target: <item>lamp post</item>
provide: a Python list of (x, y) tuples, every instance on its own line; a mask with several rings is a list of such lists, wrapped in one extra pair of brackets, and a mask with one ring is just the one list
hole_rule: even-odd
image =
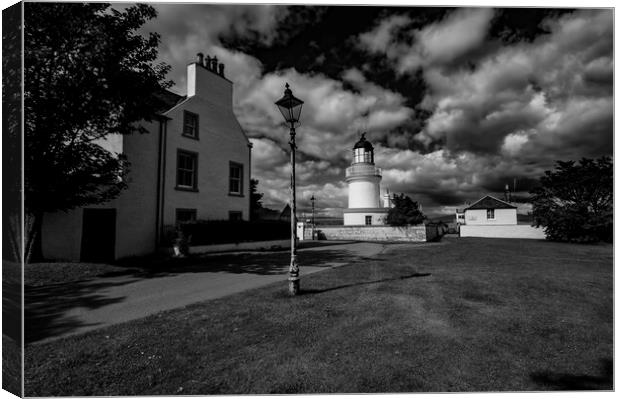
[(290, 137), (289, 144), (291, 149), (290, 154), (291, 171), (290, 184), (291, 206), (291, 257), (289, 271), (289, 295), (297, 295), (300, 289), (299, 268), (297, 261), (297, 245), (296, 222), (296, 203), (295, 180), (295, 152), (296, 148), (295, 139), (296, 134), (295, 129), (296, 124), (299, 124), (299, 119), (303, 101), (293, 96), (292, 91), (287, 83), (286, 83), (283, 97), (275, 103), (277, 105), (285, 120), (290, 126)]
[(316, 239), (315, 238), (315, 198), (313, 194), (310, 200), (311, 200), (312, 205), (312, 240)]

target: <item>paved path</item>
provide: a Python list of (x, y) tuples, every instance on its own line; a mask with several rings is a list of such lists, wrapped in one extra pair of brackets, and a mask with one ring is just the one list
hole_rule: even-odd
[[(216, 271), (194, 271), (187, 273), (170, 274), (160, 277), (142, 278), (134, 276), (126, 276), (99, 278), (81, 284), (80, 288), (74, 287), (85, 295), (67, 296), (67, 303), (62, 303), (46, 323), (41, 323), (47, 331), (37, 331), (29, 341), (43, 342), (66, 336), (81, 333), (110, 325), (144, 317), (151, 314), (237, 293), (287, 279), (288, 264), (280, 266), (271, 266), (268, 273), (252, 272), (252, 265), (243, 265), (241, 271), (234, 267)], [(347, 243), (299, 249), (300, 258), (311, 253), (315, 253), (311, 267), (302, 265), (301, 276), (343, 265), (357, 258), (374, 257), (386, 247), (379, 243)], [(27, 305), (34, 308), (42, 304), (34, 302)]]

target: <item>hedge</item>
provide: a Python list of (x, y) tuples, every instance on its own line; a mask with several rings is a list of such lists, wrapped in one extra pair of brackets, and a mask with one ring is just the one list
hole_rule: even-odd
[(199, 221), (180, 224), (180, 228), (187, 240), (189, 245), (203, 245), (246, 242), (259, 241), (278, 240), (290, 238), (291, 233), (290, 228), (290, 222), (282, 221), (230, 221), (226, 220), (220, 221), (215, 220), (207, 221)]

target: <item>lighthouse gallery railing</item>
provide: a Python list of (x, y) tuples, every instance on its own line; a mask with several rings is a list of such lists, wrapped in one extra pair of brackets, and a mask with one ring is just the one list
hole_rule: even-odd
[(379, 168), (373, 165), (365, 164), (356, 164), (347, 168), (345, 172), (345, 177), (347, 178), (351, 177), (366, 176), (382, 176), (381, 168)]

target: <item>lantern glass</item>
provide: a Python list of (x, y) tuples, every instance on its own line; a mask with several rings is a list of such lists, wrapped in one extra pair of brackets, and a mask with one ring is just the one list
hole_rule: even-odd
[(283, 97), (275, 103), (278, 107), (286, 122), (293, 124), (299, 122), (301, 111), (303, 105), (303, 101), (293, 96), (292, 92), (287, 83), (285, 92)]

